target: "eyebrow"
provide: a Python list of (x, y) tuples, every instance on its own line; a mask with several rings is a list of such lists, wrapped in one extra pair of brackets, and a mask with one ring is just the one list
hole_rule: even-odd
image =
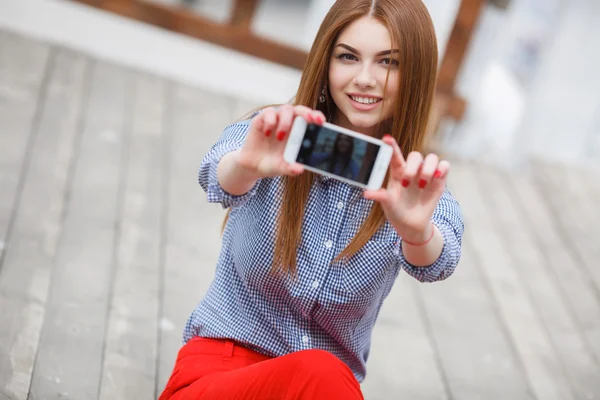
[[(356, 54), (360, 54), (360, 52), (354, 48), (346, 44), (342, 43), (341, 43), (336, 46), (337, 47), (342, 47)], [(376, 56), (388, 55), (389, 54), (395, 53), (399, 53), (399, 49), (390, 49), (392, 50), (388, 50), (382, 51), (377, 53)]]

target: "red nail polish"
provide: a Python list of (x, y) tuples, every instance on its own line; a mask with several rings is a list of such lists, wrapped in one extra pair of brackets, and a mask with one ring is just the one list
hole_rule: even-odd
[(316, 122), (320, 125), (322, 125), (324, 123), (323, 118), (319, 116), (320, 117), (316, 117)]
[(271, 134), (271, 130), (266, 130), (265, 132), (265, 136), (269, 137)]
[(441, 178), (442, 174), (443, 173), (439, 170), (435, 170), (437, 171), (434, 174), (434, 178)]
[(407, 179), (403, 179), (402, 182), (402, 186), (406, 188), (407, 187), (410, 185), (410, 181)]
[(306, 120), (308, 123), (312, 123), (314, 122), (313, 118), (310, 114), (306, 116)]
[(277, 140), (281, 141), (283, 140), (285, 136), (285, 132), (284, 131), (280, 131), (277, 135)]
[(424, 188), (427, 186), (427, 181), (423, 179), (422, 178), (419, 182), (419, 188), (423, 189)]

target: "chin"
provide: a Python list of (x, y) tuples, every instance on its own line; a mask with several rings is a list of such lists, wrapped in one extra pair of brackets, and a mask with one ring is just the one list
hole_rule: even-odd
[(351, 124), (357, 128), (362, 129), (369, 129), (375, 127), (379, 123), (379, 119), (377, 116), (359, 115), (348, 116), (350, 117), (348, 119)]

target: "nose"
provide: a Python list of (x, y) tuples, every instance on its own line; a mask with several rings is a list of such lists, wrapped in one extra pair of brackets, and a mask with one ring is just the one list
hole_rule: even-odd
[(376, 81), (374, 77), (371, 73), (368, 65), (364, 65), (354, 79), (354, 83), (358, 86), (362, 88), (368, 88), (376, 86)]

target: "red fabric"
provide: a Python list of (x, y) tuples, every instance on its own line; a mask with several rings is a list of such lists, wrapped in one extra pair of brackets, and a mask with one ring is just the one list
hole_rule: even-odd
[(321, 350), (309, 350), (292, 353), (281, 357), (270, 358), (236, 344), (231, 341), (200, 338), (193, 338), (180, 351), (171, 377), (159, 400), (213, 400), (306, 400), (364, 400), (359, 384), (351, 371), (345, 364), (332, 354)]

